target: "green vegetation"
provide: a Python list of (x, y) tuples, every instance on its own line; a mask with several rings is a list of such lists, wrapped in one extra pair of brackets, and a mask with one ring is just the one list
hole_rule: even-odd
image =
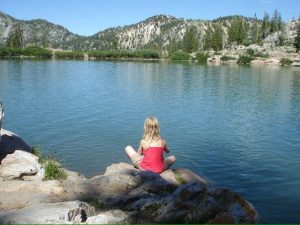
[(179, 50), (175, 52), (171, 55), (170, 59), (176, 61), (185, 61), (190, 59), (190, 54), (185, 52), (181, 50)]
[(115, 59), (126, 58), (126, 59), (130, 58), (149, 59), (159, 59), (160, 57), (158, 51), (150, 50), (144, 50), (128, 51), (122, 50), (124, 51), (92, 51), (88, 52), (88, 56), (90, 57), (94, 57), (98, 59)]
[(291, 65), (293, 62), (293, 61), (287, 58), (283, 58), (280, 60), (280, 64), (283, 66), (287, 65)]
[(105, 208), (105, 204), (102, 202), (100, 202), (96, 199), (86, 199), (84, 200), (92, 206), (96, 208), (94, 209), (100, 210), (104, 210)]
[[(293, 44), (296, 49), (297, 53), (298, 52), (300, 51), (300, 24), (298, 21), (297, 28), (297, 34), (294, 40), (294, 43)], [(300, 16), (298, 20), (299, 22), (300, 18)]]
[(42, 153), (39, 146), (33, 146), (32, 149), (32, 153), (39, 158), (39, 161), (42, 157)]
[(213, 25), (213, 29), (209, 26), (205, 36), (204, 39), (204, 50), (208, 50), (213, 49), (214, 51), (218, 51), (222, 50), (223, 46), (223, 33), (220, 23)]
[(32, 149), (32, 153), (38, 157), (41, 164), (45, 171), (45, 175), (44, 180), (65, 179), (67, 178), (67, 174), (66, 173), (62, 167), (60, 162), (53, 157), (54, 156), (50, 154), (45, 156), (42, 153), (42, 152), (38, 146), (33, 146)]
[(176, 180), (181, 184), (186, 184), (187, 182), (182, 176), (181, 174), (176, 171), (175, 170), (174, 175)]
[(8, 35), (7, 43), (7, 47), (12, 48), (23, 48), (24, 44), (23, 37), (23, 30), (21, 28), (20, 23), (19, 25), (18, 23), (13, 25)]
[(209, 54), (204, 52), (198, 52), (196, 55), (196, 59), (198, 62), (199, 63), (206, 64), (207, 62), (208, 57), (209, 59)]
[(56, 51), (54, 54), (55, 58), (73, 59), (83, 59), (84, 57), (84, 52), (78, 51)]
[(246, 26), (245, 22), (243, 18), (238, 18), (234, 19), (228, 31), (228, 39), (229, 43), (231, 43), (236, 42), (238, 45), (243, 43), (243, 42), (246, 37), (247, 32), (246, 27)]
[(61, 166), (61, 164), (55, 160), (48, 158), (48, 159), (44, 161), (42, 165), (45, 171), (45, 175), (44, 179), (47, 180), (62, 179), (66, 179), (67, 177), (67, 175), (64, 170)]
[(237, 62), (239, 64), (250, 64), (253, 59), (254, 61), (255, 57), (248, 55), (242, 55), (240, 56), (239, 57), (239, 58)]
[(251, 56), (254, 56), (255, 50), (251, 48), (248, 48), (246, 51), (247, 54)]
[(33, 47), (21, 48), (14, 48), (6, 47), (0, 48), (0, 57), (18, 57), (23, 56), (32, 57), (47, 58), (51, 58), (52, 56), (52, 52), (48, 50), (43, 48), (37, 47), (31, 46)]
[(183, 49), (184, 51), (189, 53), (197, 51), (199, 43), (198, 44), (198, 39), (196, 35), (196, 27), (192, 26), (193, 27), (188, 28), (183, 38)]
[(232, 60), (236, 60), (236, 58), (231, 56), (224, 55), (220, 58), (222, 62), (223, 61), (227, 61)]
[(260, 52), (257, 52), (253, 55), (256, 57), (267, 58), (270, 56), (266, 53)]

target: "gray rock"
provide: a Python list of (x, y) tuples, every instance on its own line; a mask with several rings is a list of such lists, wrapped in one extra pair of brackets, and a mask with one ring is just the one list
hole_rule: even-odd
[(95, 216), (89, 217), (86, 222), (88, 224), (123, 224), (128, 223), (129, 215), (126, 213), (120, 210), (110, 210), (112, 211), (107, 211), (99, 214)]
[(2, 161), (0, 167), (0, 177), (1, 177), (5, 180), (20, 179), (24, 178), (28, 180), (34, 179), (35, 180), (42, 180), (44, 177), (44, 170), (41, 165), (38, 161), (38, 157), (30, 153), (23, 151), (17, 150), (12, 154), (8, 154)]
[(32, 152), (31, 148), (19, 137), (15, 134), (2, 128), (1, 133), (0, 152), (0, 162), (7, 156), (5, 155), (11, 154), (16, 150), (22, 150), (28, 152)]
[(93, 216), (95, 212), (94, 213), (94, 208), (90, 206), (86, 203), (77, 201), (70, 202), (46, 203), (37, 204), (30, 207), (16, 210), (4, 211), (0, 212), (0, 224), (37, 224), (41, 223), (45, 224), (72, 223), (78, 223), (85, 222), (89, 216)]

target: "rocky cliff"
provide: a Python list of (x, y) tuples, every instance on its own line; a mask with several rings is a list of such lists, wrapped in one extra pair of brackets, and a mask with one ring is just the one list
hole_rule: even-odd
[[(5, 148), (12, 150), (1, 159), (0, 170), (0, 224), (37, 223), (85, 223), (89, 224), (136, 223), (257, 223), (258, 215), (254, 207), (237, 193), (226, 188), (213, 188), (201, 177), (187, 169), (170, 169), (158, 174), (138, 170), (126, 163), (113, 164), (107, 168), (105, 174), (96, 176), (89, 179), (75, 172), (65, 170), (67, 177), (61, 180), (45, 180), (45, 174), (38, 158), (29, 152), (27, 144), (11, 132), (4, 131), (6, 138), (10, 139), (10, 145)], [(2, 143), (0, 151), (4, 151), (4, 143)], [(15, 139), (17, 143), (13, 145)]]

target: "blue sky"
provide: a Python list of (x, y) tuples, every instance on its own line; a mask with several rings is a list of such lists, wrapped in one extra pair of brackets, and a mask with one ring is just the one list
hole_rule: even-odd
[(297, 18), (300, 14), (300, 0), (0, 0), (0, 10), (16, 18), (26, 20), (41, 18), (63, 26), (75, 33), (83, 35), (90, 35), (110, 27), (128, 25), (138, 22), (155, 15), (164, 14), (170, 15), (181, 18), (192, 19), (214, 19), (220, 16), (235, 15), (253, 16), (255, 12), (258, 18), (262, 18), (264, 13), (267, 12), (272, 16), (275, 9), (278, 9), (285, 21), (290, 20), (294, 17)]

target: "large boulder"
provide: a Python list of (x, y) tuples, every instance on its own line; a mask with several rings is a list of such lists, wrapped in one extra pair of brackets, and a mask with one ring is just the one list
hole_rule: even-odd
[(38, 161), (40, 159), (34, 155), (25, 151), (17, 150), (12, 154), (8, 154), (2, 161), (0, 167), (0, 175), (3, 179), (4, 180), (23, 179), (30, 180), (42, 180), (44, 177), (44, 170), (41, 165)]
[(3, 158), (4, 159), (8, 154), (12, 154), (13, 153), (17, 150), (20, 150), (32, 153), (32, 150), (22, 139), (12, 132), (6, 130), (2, 128), (1, 131), (0, 153), (0, 164)]

